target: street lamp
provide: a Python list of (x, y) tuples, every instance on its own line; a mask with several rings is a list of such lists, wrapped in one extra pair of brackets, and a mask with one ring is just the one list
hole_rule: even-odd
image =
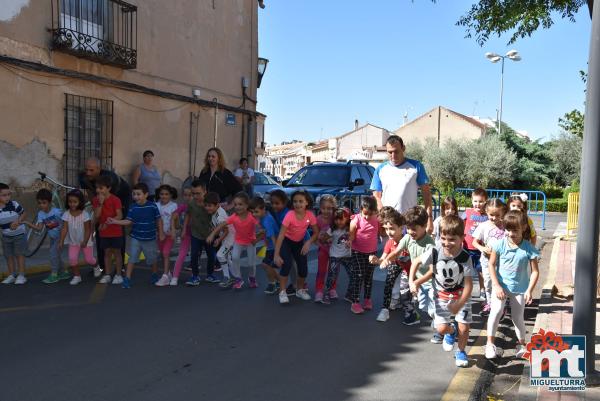
[(265, 58), (260, 58), (259, 56), (258, 61), (258, 76), (257, 87), (260, 87), (262, 79), (267, 67), (269, 60)]
[(501, 75), (500, 105), (498, 121), (498, 133), (501, 134), (501, 127), (503, 104), (503, 85), (504, 63), (505, 59), (507, 58), (513, 61), (520, 61), (521, 58), (517, 50), (513, 50), (515, 49), (509, 51), (503, 56), (490, 52), (485, 53), (485, 56), (490, 62), (495, 63), (502, 60)]

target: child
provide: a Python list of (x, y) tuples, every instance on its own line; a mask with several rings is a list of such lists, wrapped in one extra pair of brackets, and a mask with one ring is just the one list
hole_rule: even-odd
[[(519, 210), (526, 214), (527, 216), (528, 207), (527, 203), (528, 197), (524, 192), (520, 194), (512, 194), (509, 199), (508, 206), (509, 210)], [(527, 220), (528, 223), (530, 240), (531, 244), (535, 246), (537, 241), (537, 236), (532, 219), (528, 215)]]
[(25, 253), (27, 248), (26, 231), (24, 223), (26, 214), (21, 205), (15, 201), (11, 201), (11, 192), (9, 186), (0, 182), (0, 229), (2, 240), (3, 250), (3, 254), (6, 260), (8, 269), (8, 276), (1, 282), (4, 284), (13, 284), (21, 285), (27, 282), (25, 275)]
[(97, 261), (94, 257), (93, 251), (92, 232), (92, 220), (90, 214), (84, 210), (85, 200), (82, 192), (76, 189), (69, 192), (66, 198), (68, 209), (62, 216), (63, 224), (60, 236), (59, 247), (62, 248), (64, 244), (68, 245), (68, 256), (73, 275), (70, 285), (76, 285), (82, 282), (79, 266), (79, 253), (83, 252), (85, 262), (91, 266), (96, 266)]
[(264, 291), (267, 295), (273, 295), (279, 292), (279, 278), (274, 261), (274, 255), (275, 243), (279, 233), (279, 228), (275, 220), (271, 214), (267, 212), (264, 200), (260, 197), (254, 197), (250, 203), (250, 209), (255, 218), (259, 221), (264, 233), (263, 235), (266, 248), (266, 255), (262, 261), (262, 266), (266, 272), (268, 280), (268, 284)]
[(228, 224), (233, 225), (235, 232), (233, 249), (231, 250), (232, 258), (231, 275), (236, 279), (232, 289), (240, 290), (243, 286), (243, 282), (240, 265), (242, 252), (246, 251), (248, 260), (250, 267), (250, 271), (248, 280), (250, 288), (257, 288), (255, 259), (256, 255), (256, 250), (255, 246), (256, 240), (256, 229), (258, 222), (249, 211), (249, 196), (244, 192), (238, 192), (233, 199), (233, 208), (235, 213), (214, 228), (207, 238), (207, 243), (212, 243), (216, 235), (226, 228)]
[(39, 209), (37, 217), (37, 224), (35, 225), (29, 222), (25, 222), (25, 224), (35, 230), (39, 231), (45, 226), (50, 239), (49, 254), (51, 273), (47, 278), (42, 281), (46, 284), (52, 284), (62, 280), (71, 279), (68, 270), (64, 270), (61, 256), (60, 237), (62, 226), (62, 211), (58, 208), (51, 207), (52, 199), (52, 193), (47, 189), (43, 188), (37, 192), (36, 197)]
[(158, 255), (157, 232), (159, 241), (164, 241), (165, 235), (163, 229), (163, 222), (157, 204), (148, 200), (148, 186), (144, 183), (138, 183), (132, 187), (132, 196), (134, 203), (130, 208), (125, 220), (118, 220), (113, 218), (109, 218), (109, 224), (117, 224), (121, 226), (133, 226), (130, 233), (129, 258), (127, 266), (126, 275), (122, 282), (122, 286), (125, 290), (131, 288), (132, 284), (131, 279), (134, 266), (139, 260), (141, 252), (143, 252), (146, 260), (146, 264), (152, 266), (152, 272), (156, 275), (158, 270), (157, 261)]
[(485, 299), (486, 302), (481, 313), (485, 315), (489, 314), (491, 306), (491, 300), (492, 284), (488, 266), (489, 258), (491, 251), (491, 246), (495, 241), (503, 239), (505, 234), (503, 219), (508, 207), (499, 199), (495, 198), (488, 201), (485, 208), (488, 220), (478, 226), (473, 234), (473, 246), (481, 252), (481, 257), (480, 259), (485, 288), (480, 288), (480, 297)]
[[(506, 299), (510, 301), (512, 319), (518, 341), (516, 349), (516, 358), (522, 357), (526, 350), (525, 345), (526, 330), (524, 320), (524, 305), (532, 303), (532, 293), (539, 276), (538, 264), (539, 252), (525, 237), (528, 227), (527, 217), (525, 213), (513, 209), (504, 216), (504, 225), (506, 232), (506, 237), (492, 244), (492, 250), (489, 261), (491, 279), (493, 284), (491, 309), (487, 325), (488, 337), (484, 355), (489, 359), (495, 358), (499, 354), (494, 344), (495, 335), (502, 313)], [(531, 277), (528, 271), (529, 265), (531, 269)]]
[[(219, 236), (210, 243), (215, 251), (217, 248), (216, 258), (220, 268), (223, 273), (223, 281), (218, 285), (222, 288), (231, 288), (235, 283), (235, 279), (230, 274), (232, 262), (232, 253), (234, 242), (234, 229), (232, 225), (227, 225), (224, 229), (218, 232)], [(205, 197), (204, 203), (205, 207), (211, 218), (210, 233), (218, 226), (227, 221), (228, 215), (221, 205), (218, 193), (214, 192), (209, 192)]]
[(349, 232), (351, 214), (349, 209), (345, 208), (337, 208), (333, 215), (333, 230), (330, 230), (331, 245), (329, 255), (329, 267), (327, 277), (324, 297), (322, 303), (329, 304), (331, 300), (337, 299), (338, 297), (335, 287), (341, 266), (343, 266), (350, 278), (351, 246)]
[[(365, 195), (362, 199), (360, 213), (352, 217), (350, 225), (349, 234), (352, 245), (351, 259), (352, 257), (350, 287), (352, 288), (351, 295), (352, 304), (351, 311), (356, 314), (362, 314), (366, 310), (371, 310), (373, 306), (371, 300), (371, 296), (374, 266), (369, 263), (369, 257), (377, 252), (377, 246), (379, 230), (379, 222), (377, 218), (377, 203), (374, 197)], [(360, 295), (361, 287), (364, 288), (363, 301), (362, 306), (360, 303)]]
[[(468, 360), (465, 349), (469, 335), (469, 329), (472, 318), (470, 300), (472, 289), (472, 263), (468, 253), (463, 248), (464, 234), (465, 230), (463, 220), (456, 216), (445, 216), (440, 223), (441, 245), (429, 249), (413, 262), (413, 267), (428, 266), (428, 272), (413, 282), (410, 288), (414, 291), (418, 290), (425, 282), (433, 281), (435, 312), (434, 324), (438, 333), (444, 336), (442, 346), (444, 351), (451, 352), (453, 348), (458, 336), (458, 349), (455, 353), (455, 363), (457, 367), (468, 367)], [(455, 322), (451, 321), (454, 316)]]
[(391, 252), (397, 248), (403, 237), (403, 228), (405, 221), (402, 215), (394, 210), (394, 212), (388, 212), (384, 218), (380, 220), (388, 238), (382, 256), (379, 258), (372, 254), (369, 260), (371, 264), (380, 265), (382, 269), (387, 269), (387, 276), (384, 291), (384, 301), (383, 306), (377, 318), (377, 321), (384, 322), (388, 320), (393, 287), (398, 277), (400, 278), (400, 301), (404, 310), (404, 319), (403, 323), (407, 325), (413, 325), (419, 323), (418, 312), (415, 310), (411, 293), (409, 289), (408, 280), (410, 267), (410, 263), (406, 259), (402, 257), (390, 260), (388, 257)]
[(163, 260), (163, 274), (159, 280), (157, 276), (152, 278), (153, 282), (156, 278), (155, 286), (165, 286), (169, 285), (171, 281), (169, 264), (170, 260), (170, 254), (175, 241), (176, 232), (175, 225), (176, 213), (178, 206), (173, 200), (177, 199), (177, 190), (169, 185), (163, 184), (156, 191), (156, 199), (158, 199), (157, 205), (162, 221), (164, 236), (163, 240), (158, 239), (158, 248)]
[[(280, 304), (289, 304), (289, 298), (286, 291), (288, 277), (292, 266), (294, 260), (298, 269), (297, 289), (295, 293), (297, 297), (303, 300), (310, 300), (311, 298), (308, 292), (304, 287), (306, 277), (308, 273), (307, 258), (311, 244), (317, 241), (319, 233), (316, 217), (310, 210), (312, 207), (312, 199), (309, 193), (302, 190), (298, 190), (293, 193), (291, 197), (293, 206), (293, 210), (288, 212), (283, 220), (278, 237), (276, 242), (274, 260), (277, 266), (281, 268), (280, 273), (280, 285), (279, 300)], [(305, 238), (307, 231), (310, 226), (313, 232), (312, 236), (307, 241)]]
[(315, 302), (323, 302), (323, 291), (325, 284), (325, 280), (328, 270), (329, 256), (331, 241), (331, 237), (327, 232), (330, 230), (332, 222), (333, 212), (337, 205), (337, 201), (333, 195), (324, 195), (320, 197), (319, 206), (320, 210), (317, 219), (317, 223), (320, 233), (318, 241), (318, 269), (316, 277), (315, 290)]
[[(122, 230), (121, 226), (107, 221), (110, 219), (119, 221), (123, 218), (122, 205), (120, 199), (111, 193), (111, 180), (109, 176), (101, 176), (96, 179), (96, 190), (97, 196), (93, 198), (92, 203), (95, 219), (99, 224), (99, 236), (100, 246), (104, 253), (105, 273), (99, 281), (102, 284), (107, 284), (111, 282), (116, 285), (123, 283), (121, 272), (122, 261), (121, 248), (123, 243)], [(111, 276), (113, 268), (113, 258), (116, 268), (114, 279)]]
[[(283, 220), (289, 211), (289, 199), (286, 193), (282, 190), (273, 190), (270, 194), (271, 213), (275, 220), (279, 230), (281, 227)], [(286, 290), (287, 296), (295, 296), (296, 290), (294, 285), (297, 280), (297, 269), (294, 263), (289, 276), (289, 284)]]
[(191, 260), (192, 276), (186, 283), (187, 286), (196, 286), (200, 285), (198, 261), (203, 248), (207, 255), (207, 274), (206, 281), (210, 283), (216, 283), (221, 282), (213, 275), (214, 269), (215, 254), (213, 246), (207, 243), (206, 239), (210, 233), (210, 226), (211, 218), (204, 206), (204, 198), (207, 192), (205, 184), (199, 180), (192, 181), (192, 191), (193, 199), (188, 205), (188, 211), (185, 216), (184, 227), (190, 224), (191, 232)]
[(472, 208), (467, 208), (463, 213), (461, 217), (465, 222), (465, 242), (464, 247), (469, 254), (472, 260), (474, 270), (477, 272), (479, 283), (479, 289), (484, 288), (484, 280), (481, 271), (482, 271), (480, 261), (481, 253), (473, 244), (473, 235), (478, 225), (484, 222), (488, 219), (485, 213), (485, 205), (488, 199), (487, 192), (481, 188), (476, 188), (472, 194)]
[(436, 246), (440, 244), (440, 236), (439, 225), (443, 217), (448, 215), (452, 215), (459, 216), (458, 209), (456, 200), (452, 196), (447, 196), (444, 200), (441, 205), (441, 211), (440, 215), (434, 220), (433, 225), (433, 231), (432, 236), (435, 240)]
[(184, 225), (184, 223), (188, 208), (188, 204), (192, 201), (192, 189), (189, 187), (185, 187), (182, 191), (184, 202), (179, 205), (178, 206), (175, 212), (175, 221), (180, 227), (181, 231), (179, 251), (174, 267), (173, 274), (170, 282), (170, 286), (177, 286), (180, 273), (187, 255), (190, 249), (191, 237), (190, 225)]

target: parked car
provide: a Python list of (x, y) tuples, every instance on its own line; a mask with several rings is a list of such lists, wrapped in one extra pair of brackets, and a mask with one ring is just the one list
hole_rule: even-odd
[(267, 175), (263, 173), (259, 172), (255, 172), (254, 179), (254, 195), (259, 196), (264, 198), (266, 194), (276, 189), (281, 189), (281, 185), (274, 180), (274, 179)]
[(367, 163), (362, 161), (349, 161), (347, 162), (337, 162), (333, 163), (323, 162), (312, 163), (303, 167), (298, 171), (288, 180), (283, 181), (284, 191), (290, 195), (295, 191), (299, 189), (305, 190), (311, 194), (315, 202), (315, 208), (318, 208), (318, 204), (321, 196), (327, 194), (334, 195), (338, 201), (338, 205), (350, 208), (353, 212), (357, 211), (361, 196), (367, 195), (371, 194), (370, 188), (371, 182), (375, 169)]
[(282, 179), (279, 177), (270, 173), (266, 172), (262, 174), (264, 174), (279, 184), (281, 184), (282, 183)]

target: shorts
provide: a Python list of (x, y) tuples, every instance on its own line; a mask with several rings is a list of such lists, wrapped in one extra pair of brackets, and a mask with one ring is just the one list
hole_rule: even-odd
[(278, 268), (274, 262), (274, 250), (267, 250), (266, 253), (265, 257), (263, 258), (262, 263), (269, 266), (270, 267), (274, 268)]
[(138, 240), (134, 238), (130, 238), (129, 257), (129, 263), (136, 264), (140, 262), (140, 255), (143, 251), (147, 266), (148, 265), (152, 265), (157, 261), (158, 251), (158, 246), (156, 240), (142, 241)]
[(100, 247), (102, 250), (111, 249), (116, 249), (121, 250), (121, 249), (123, 245), (123, 237), (100, 237)]
[(27, 250), (27, 242), (24, 234), (14, 236), (2, 236), (3, 253), (5, 257), (24, 256)]
[[(452, 313), (448, 310), (448, 306), (451, 302), (455, 302), (455, 300), (445, 300), (441, 299), (436, 296), (434, 300), (435, 308), (435, 312), (434, 323), (436, 326), (442, 324), (450, 324), (452, 321)], [(458, 312), (455, 316), (456, 322), (466, 324), (472, 324), (472, 317), (471, 304), (469, 299)]]
[(471, 258), (474, 270), (475, 269), (478, 273), (482, 273), (482, 269), (480, 260), (481, 256), (481, 252), (478, 250), (467, 250), (468, 253)]

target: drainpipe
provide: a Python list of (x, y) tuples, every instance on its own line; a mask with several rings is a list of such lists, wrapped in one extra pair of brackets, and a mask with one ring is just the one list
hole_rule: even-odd
[(218, 100), (217, 98), (213, 98), (214, 105), (215, 109), (214, 118), (214, 131), (213, 136), (214, 138), (213, 143), (213, 147), (217, 147), (218, 129)]

